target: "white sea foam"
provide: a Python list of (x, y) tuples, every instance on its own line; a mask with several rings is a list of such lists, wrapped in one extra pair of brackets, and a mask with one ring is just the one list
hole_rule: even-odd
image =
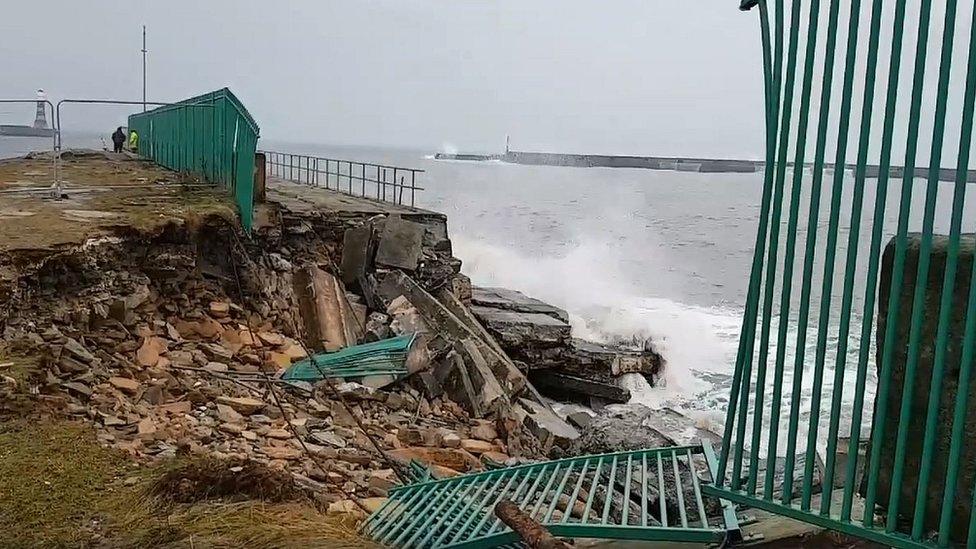
[(705, 380), (701, 373), (730, 374), (734, 357), (739, 318), (738, 312), (687, 305), (669, 299), (644, 297), (628, 283), (616, 268), (620, 261), (605, 244), (584, 241), (561, 256), (529, 256), (510, 249), (461, 236), (453, 238), (456, 254), (464, 260), (463, 270), (478, 285), (499, 286), (517, 290), (567, 310), (574, 336), (600, 342), (633, 337), (650, 338), (667, 362), (660, 386), (652, 388), (640, 375), (626, 376), (623, 382), (633, 395), (632, 401), (654, 407), (686, 404), (713, 390), (713, 382)]
[[(654, 408), (672, 407), (696, 419), (703, 426), (720, 433), (725, 418), (729, 385), (734, 367), (742, 310), (691, 305), (660, 297), (646, 297), (653, 289), (636, 289), (617, 268), (620, 263), (619, 250), (602, 243), (584, 240), (564, 254), (532, 256), (480, 240), (458, 236), (453, 239), (456, 254), (464, 260), (463, 271), (478, 285), (503, 287), (519, 291), (567, 310), (574, 336), (600, 342), (633, 337), (650, 338), (666, 362), (661, 384), (652, 388), (638, 373), (621, 377), (621, 385), (632, 392), (631, 402)], [(790, 408), (797, 343), (796, 323), (792, 321), (786, 332), (783, 359), (782, 398), (779, 449), (785, 451), (787, 420)], [(836, 354), (836, 326), (828, 331), (820, 414), (821, 433), (825, 432)], [(771, 334), (767, 360), (768, 371), (763, 390), (765, 398), (763, 425), (769, 426), (770, 400), (774, 382), (773, 367), (777, 354), (778, 318), (773, 318), (770, 328)], [(813, 375), (803, 376), (800, 388), (800, 408), (801, 424), (810, 413)], [(804, 345), (804, 371), (811, 369), (818, 335), (815, 326), (810, 326)], [(845, 398), (853, 398), (854, 375), (850, 366), (843, 379)], [(873, 398), (873, 384), (869, 383), (865, 401), (868, 407)], [(805, 429), (801, 429), (798, 444), (802, 448), (805, 443)], [(851, 348), (855, 350), (860, 342), (851, 334)], [(842, 427), (850, 423), (846, 415), (841, 422)], [(870, 380), (874, 368), (873, 363), (868, 365)], [(848, 402), (842, 413), (847, 414)]]

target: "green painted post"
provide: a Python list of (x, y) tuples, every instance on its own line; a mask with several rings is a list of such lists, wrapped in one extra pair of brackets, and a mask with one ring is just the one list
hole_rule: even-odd
[[(760, 344), (760, 359), (764, 364), (768, 357), (769, 326), (772, 319), (772, 306), (776, 267), (777, 263), (776, 259), (779, 236), (779, 220), (781, 216), (789, 142), (789, 131), (792, 114), (793, 95), (797, 66), (797, 59), (800, 25), (801, 0), (794, 0), (792, 9), (784, 96), (782, 112), (782, 131), (779, 136), (779, 147), (776, 166), (776, 185), (772, 217), (773, 221), (767, 263), (767, 284), (764, 309), (763, 337)], [(777, 446), (784, 372), (782, 360), (776, 360), (775, 366), (767, 448), (766, 472), (764, 482), (764, 499), (771, 500), (777, 453)], [(765, 388), (757, 385), (757, 391), (764, 391)], [(783, 324), (787, 319), (779, 319)], [(752, 454), (759, 453), (757, 448)]]
[[(809, 23), (807, 30), (807, 42), (795, 152), (793, 175), (783, 279), (781, 291), (781, 308), (779, 318), (779, 337), (777, 342), (776, 371), (784, 370), (792, 293), (792, 285), (800, 203), (805, 162), (805, 154), (809, 120), (811, 92), (815, 67), (814, 63), (819, 29), (820, 0), (810, 0)], [(792, 498), (793, 479), (804, 366), (804, 349), (809, 309), (810, 278), (812, 274), (814, 248), (812, 235), (807, 234), (807, 260), (804, 266), (802, 290), (806, 291), (805, 299), (801, 297), (798, 325), (797, 350), (794, 369), (788, 426), (784, 471), (783, 502), (788, 504)], [(814, 179), (817, 192), (811, 194), (811, 210), (815, 203), (819, 212), (819, 187), (822, 174), (815, 173)], [(815, 220), (815, 214), (812, 210), (809, 217)], [(829, 104), (823, 104), (822, 110), (828, 108)]]
[[(938, 544), (943, 547), (948, 546), (954, 501), (956, 497), (962, 446), (965, 439), (964, 431), (969, 398), (969, 390), (974, 351), (976, 344), (976, 260), (974, 260), (970, 277), (970, 288), (957, 388), (957, 393), (954, 408), (943, 499), (939, 525)], [(976, 107), (976, 3), (974, 3), (969, 45), (969, 56), (960, 135), (954, 201), (963, 202), (967, 181), (970, 157), (970, 147), (973, 137), (974, 111)], [(969, 535), (972, 543), (976, 544), (976, 527), (971, 526)], [(953, 217), (953, 225), (956, 220), (956, 213), (954, 208)], [(947, 267), (946, 274), (956, 271)]]
[[(852, 304), (853, 278), (860, 222), (860, 205), (863, 198), (863, 178), (859, 189), (855, 181), (855, 195), (850, 227), (844, 293), (842, 301), (840, 335), (836, 360), (829, 428), (821, 512), (828, 512), (833, 485), (836, 444), (838, 436), (840, 407), (843, 396), (843, 379), (846, 365), (847, 339)], [(810, 511), (813, 474), (813, 466), (815, 462), (820, 400), (829, 316), (829, 307), (834, 268), (834, 257), (825, 261), (817, 351), (816, 372), (814, 376), (817, 383), (812, 401), (811, 418), (807, 438), (807, 450), (805, 460), (802, 508)], [(835, 207), (843, 191), (844, 170), (836, 167), (846, 165), (847, 142), (853, 97), (853, 86), (861, 7), (861, 0), (853, 0), (851, 4), (841, 109), (841, 118), (836, 155), (831, 220), (839, 214), (839, 207)], [(871, 112), (869, 108), (862, 116), (862, 137), (864, 125), (870, 126)], [(828, 254), (836, 245), (836, 231), (831, 242), (829, 235), (827, 246)], [(832, 8), (830, 27), (837, 27), (836, 12)], [(819, 123), (822, 129), (828, 125), (828, 120), (823, 116)], [(824, 167), (815, 165), (815, 171), (820, 172)], [(873, 90), (873, 80), (869, 86), (866, 81), (866, 88)], [(828, 47), (832, 63), (833, 47)], [(810, 230), (815, 231), (817, 226), (811, 225)], [(866, 146), (866, 137), (861, 144)], [(825, 82), (825, 87), (829, 90), (830, 86)]]
[[(755, 339), (755, 328), (762, 271), (762, 259), (766, 244), (766, 235), (770, 205), (773, 171), (767, 167), (765, 171), (759, 218), (760, 225), (755, 245), (745, 312), (740, 333), (740, 339), (726, 420), (724, 440), (731, 440), (736, 415), (738, 398), (742, 397), (736, 434), (734, 466), (732, 483), (734, 490), (739, 488), (749, 400), (752, 358)], [(775, 141), (775, 116), (770, 116), (774, 109), (773, 98), (775, 85), (770, 68), (772, 64), (766, 2), (762, 0), (760, 4), (762, 44), (764, 63), (764, 87), (766, 103), (766, 117), (767, 151), (773, 150), (770, 141)], [(727, 459), (732, 446), (726, 443), (722, 449), (716, 483), (720, 485), (724, 484)], [(754, 491), (755, 474), (751, 474), (752, 483), (750, 491)], [(772, 166), (772, 159), (767, 153), (767, 166)], [(758, 438), (759, 431), (754, 430), (754, 440)]]
[[(872, 425), (871, 446), (871, 455), (866, 474), (868, 479), (865, 500), (864, 526), (869, 528), (873, 526), (874, 510), (877, 494), (877, 480), (880, 468), (881, 445), (886, 419), (887, 403), (890, 384), (895, 337), (894, 330), (888, 330), (885, 340), (881, 369), (875, 403), (874, 421)], [(882, 200), (881, 190), (886, 189), (890, 174), (893, 130), (895, 121), (905, 17), (905, 2), (897, 2), (893, 24), (886, 111), (882, 139), (878, 189), (878, 202)], [(872, 240), (871, 259), (877, 265), (880, 250), (884, 218), (884, 210), (876, 207)], [(902, 249), (900, 265), (897, 257), (897, 250), (891, 288), (901, 287), (904, 259), (904, 253)], [(895, 326), (897, 321), (897, 300), (893, 293), (889, 300), (887, 326)], [(873, 317), (874, 310), (867, 310), (863, 322), (868, 323)], [(849, 505), (845, 502), (845, 508)]]
[[(929, 251), (924, 237), (919, 257), (915, 296), (913, 301), (909, 347), (898, 427), (895, 455), (891, 479), (886, 530), (891, 534), (897, 526), (911, 406), (914, 395), (914, 383), (910, 382), (915, 376), (917, 365), (917, 354), (928, 269)], [(895, 262), (895, 271), (903, 275), (907, 243), (907, 234), (918, 145), (919, 131), (931, 9), (931, 0), (921, 0), (921, 7), (916, 48), (915, 69), (910, 113), (904, 177), (902, 187), (902, 200), (900, 209)], [(902, 287), (901, 280), (897, 284), (893, 283), (891, 295), (897, 309), (900, 305), (900, 296), (898, 290)], [(887, 332), (893, 340), (897, 332), (897, 311), (892, 322), (890, 316)], [(927, 196), (923, 225), (927, 225), (929, 237), (931, 236), (931, 221)], [(893, 361), (892, 355), (885, 355), (884, 361)]]

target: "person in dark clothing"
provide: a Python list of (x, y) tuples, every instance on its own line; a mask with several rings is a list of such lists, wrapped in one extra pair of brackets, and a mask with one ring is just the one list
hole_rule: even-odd
[(112, 139), (114, 146), (114, 152), (119, 153), (123, 151), (123, 146), (125, 142), (126, 138), (125, 132), (122, 127), (118, 127), (116, 131), (112, 135)]

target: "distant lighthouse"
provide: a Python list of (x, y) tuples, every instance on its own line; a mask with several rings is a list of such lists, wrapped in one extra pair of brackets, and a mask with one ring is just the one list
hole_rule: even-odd
[(45, 105), (46, 95), (43, 89), (38, 89), (37, 92), (36, 115), (33, 124), (33, 128), (38, 129), (48, 129), (48, 123), (46, 119), (46, 110)]

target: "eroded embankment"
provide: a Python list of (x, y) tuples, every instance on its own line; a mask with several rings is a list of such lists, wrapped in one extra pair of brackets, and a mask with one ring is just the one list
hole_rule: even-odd
[[(168, 503), (189, 505), (174, 494), (201, 492), (193, 486), (224, 486), (252, 464), (285, 474), (311, 504), (333, 512), (360, 514), (379, 505), (392, 487), (428, 474), (443, 477), (531, 459), (593, 451), (577, 429), (556, 415), (529, 380), (543, 371), (590, 378), (574, 392), (609, 391), (616, 376), (635, 371), (652, 378), (663, 362), (651, 348), (626, 350), (579, 346), (557, 309), (542, 310), (528, 298), (472, 289), (452, 252), (444, 217), (432, 212), (399, 212), (371, 203), (351, 204), (348, 197), (315, 202), (312, 190), (269, 192), (271, 201), (260, 208), (255, 233), (244, 236), (224, 198), (212, 190), (185, 185), (163, 170), (164, 181), (142, 186), (140, 199), (125, 189), (94, 189), (84, 201), (90, 211), (113, 211), (112, 216), (65, 214), (64, 203), (46, 203), (31, 194), (13, 201), (26, 212), (45, 211), (52, 230), (1, 250), (0, 319), (0, 413), (9, 421), (76, 421), (92, 432), (97, 445), (153, 468), (183, 461), (209, 460), (202, 479), (193, 467), (168, 474)], [(283, 381), (281, 373), (313, 352), (340, 350), (401, 336), (410, 338), (409, 353), (382, 375), (369, 375), (376, 362), (357, 362), (357, 374), (330, 381)], [(86, 164), (114, 163), (119, 182), (133, 175), (125, 159), (79, 156), (78, 174)], [(254, 499), (249, 491), (204, 490), (203, 501)]]

